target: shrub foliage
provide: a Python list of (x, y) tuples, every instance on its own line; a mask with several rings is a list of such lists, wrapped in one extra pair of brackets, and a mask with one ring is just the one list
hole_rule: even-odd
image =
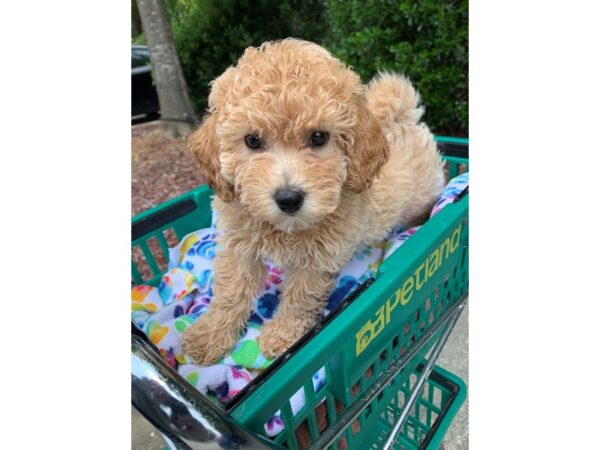
[(324, 43), (334, 54), (351, 66), (367, 81), (380, 70), (388, 70), (406, 73), (420, 92), (426, 109), (425, 120), (435, 132), (456, 135), (467, 135), (468, 121), (468, 0), (402, 0), (327, 0), (327, 14), (331, 29)]

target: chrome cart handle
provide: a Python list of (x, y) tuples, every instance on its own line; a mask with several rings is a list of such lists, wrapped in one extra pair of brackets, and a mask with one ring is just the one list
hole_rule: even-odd
[(227, 449), (244, 449), (267, 450), (281, 447), (247, 431), (192, 387), (156, 353), (148, 343), (139, 336), (132, 334), (131, 343), (132, 404), (162, 433), (178, 448), (197, 450), (222, 448)]

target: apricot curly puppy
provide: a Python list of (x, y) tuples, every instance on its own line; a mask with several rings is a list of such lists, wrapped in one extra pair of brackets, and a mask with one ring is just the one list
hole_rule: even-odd
[(221, 249), (215, 257), (214, 296), (207, 312), (183, 334), (183, 351), (198, 364), (213, 363), (226, 354), (236, 342), (251, 312), (252, 302), (261, 289), (265, 272), (263, 261), (266, 257), (287, 271), (279, 308), (273, 320), (262, 328), (259, 344), (264, 356), (275, 357), (281, 354), (317, 322), (338, 273), (350, 259), (359, 244), (383, 240), (391, 228), (399, 224), (410, 226), (425, 214), (443, 189), (443, 170), (433, 137), (425, 124), (417, 124), (424, 111), (419, 107), (419, 96), (406, 78), (392, 74), (380, 74), (365, 88), (356, 74), (316, 44), (292, 39), (267, 43), (257, 48), (248, 48), (235, 66), (229, 68), (213, 82), (209, 99), (209, 112), (202, 125), (190, 139), (190, 149), (217, 195), (212, 206), (218, 213), (217, 225)]

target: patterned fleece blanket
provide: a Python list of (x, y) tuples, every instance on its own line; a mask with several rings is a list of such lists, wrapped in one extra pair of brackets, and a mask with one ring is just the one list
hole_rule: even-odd
[[(212, 296), (213, 263), (216, 247), (216, 233), (214, 215), (212, 227), (193, 232), (184, 237), (176, 248), (169, 249), (169, 266), (158, 287), (140, 285), (132, 288), (132, 320), (150, 339), (167, 362), (202, 393), (218, 404), (226, 404), (273, 361), (261, 354), (257, 341), (262, 325), (269, 322), (276, 312), (280, 293), (279, 288), (285, 278), (285, 271), (266, 261), (267, 276), (264, 282), (264, 290), (255, 300), (255, 305), (247, 326), (234, 348), (215, 365), (204, 367), (194, 364), (186, 358), (181, 349), (181, 336), (185, 329), (196, 321), (207, 309)], [(405, 230), (398, 227), (390, 232), (387, 239), (378, 244), (359, 248), (338, 277), (323, 314), (327, 315), (369, 277), (375, 278), (379, 265), (421, 227), (415, 227)], [(468, 174), (464, 173), (450, 181), (433, 208), (431, 216), (435, 215), (446, 205), (455, 201), (458, 196), (468, 185)], [(283, 422), (278, 411), (264, 426), (269, 437), (279, 434), (283, 428)], [(301, 388), (291, 399), (292, 410), (295, 415), (304, 405), (304, 392)], [(325, 373), (322, 369), (312, 377), (316, 392), (325, 384)]]

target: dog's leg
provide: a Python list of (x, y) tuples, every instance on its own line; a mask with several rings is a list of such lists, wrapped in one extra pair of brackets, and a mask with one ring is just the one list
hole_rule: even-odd
[(311, 328), (317, 323), (320, 318), (321, 313), (335, 281), (335, 275), (308, 269), (286, 269), (286, 279), (277, 313), (272, 321), (264, 326), (258, 339), (261, 351), (266, 357), (274, 358), (282, 354)]
[(265, 275), (264, 265), (260, 262), (248, 260), (241, 260), (229, 250), (224, 249), (216, 255), (214, 262), (214, 294), (207, 312), (194, 324), (185, 331), (182, 338), (182, 347), (185, 354), (198, 364), (205, 365), (217, 362), (221, 358), (232, 348), (239, 339), (239, 335), (249, 317), (253, 300), (259, 292)]

